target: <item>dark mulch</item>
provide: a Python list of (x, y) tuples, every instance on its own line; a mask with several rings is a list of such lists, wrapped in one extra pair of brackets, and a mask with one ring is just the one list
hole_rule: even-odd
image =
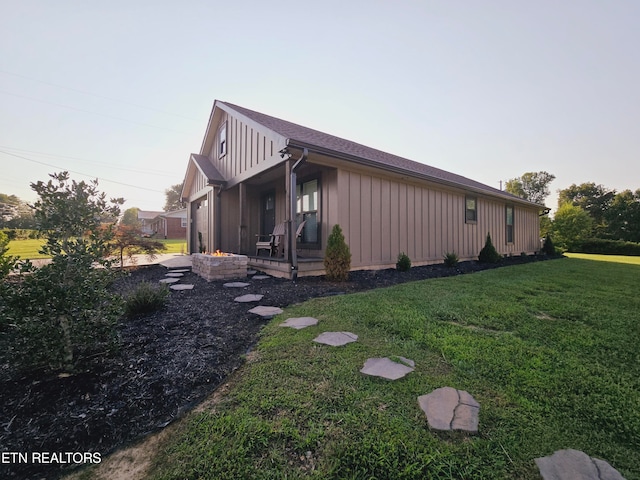
[[(233, 302), (234, 297), (248, 293), (264, 294), (261, 304), (282, 307), (316, 297), (361, 291), (410, 281), (469, 273), (497, 266), (463, 261), (454, 269), (440, 265), (417, 267), (402, 273), (394, 270), (352, 272), (347, 283), (332, 283), (318, 277), (299, 279), (295, 282), (280, 279), (252, 280), (250, 288), (224, 288), (221, 281), (208, 283), (192, 273), (187, 273), (181, 283), (194, 283), (194, 290), (172, 291), (167, 306), (163, 311), (134, 319), (123, 319), (119, 328), (122, 348), (114, 355), (94, 358), (86, 371), (68, 377), (52, 376), (11, 377), (7, 370), (8, 359), (2, 357), (0, 384), (0, 452), (25, 452), (31, 461), (33, 452), (99, 452), (102, 456), (169, 424), (205, 398), (234, 370), (242, 364), (244, 354), (256, 343), (258, 333), (265, 321), (247, 312), (252, 305)], [(0, 478), (57, 478), (70, 471), (70, 465), (63, 463), (6, 463), (6, 456), (0, 463)], [(159, 266), (139, 267), (116, 285), (121, 292), (129, 291), (140, 281), (156, 282), (165, 276), (166, 268)], [(505, 259), (499, 266), (536, 261), (546, 257), (517, 257)]]

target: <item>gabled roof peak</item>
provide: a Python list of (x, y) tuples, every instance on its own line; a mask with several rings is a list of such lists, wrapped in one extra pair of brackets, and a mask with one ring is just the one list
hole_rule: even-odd
[(216, 100), (214, 105), (219, 106), (224, 110), (234, 111), (286, 138), (288, 145), (335, 156), (355, 162), (433, 181), (456, 187), (472, 190), (476, 192), (507, 198), (518, 202), (531, 203), (519, 197), (468, 178), (422, 163), (411, 160), (326, 133), (303, 126), (224, 101)]

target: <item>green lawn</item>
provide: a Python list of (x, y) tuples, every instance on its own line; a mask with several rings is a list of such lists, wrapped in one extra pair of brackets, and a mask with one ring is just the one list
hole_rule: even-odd
[[(411, 283), (365, 293), (312, 300), (287, 309), (263, 330), (261, 341), (244, 366), (230, 379), (228, 393), (209, 411), (190, 414), (167, 445), (158, 451), (150, 479), (240, 478), (265, 479), (287, 478), (348, 479), (497, 478), (539, 479), (533, 458), (549, 455), (558, 449), (574, 448), (606, 460), (628, 479), (640, 479), (640, 322), (640, 269), (635, 265), (564, 259), (493, 270), (469, 275)], [(416, 398), (444, 385), (468, 391), (481, 403), (479, 434), (471, 435), (430, 431)], [(368, 357), (403, 356), (416, 361), (416, 371), (393, 383), (358, 373)], [(359, 341), (337, 349), (311, 342), (322, 331), (350, 331), (359, 335)], [(277, 327), (285, 318), (313, 315), (321, 324), (300, 331)]]
[(640, 265), (640, 256), (607, 255), (594, 254), (572, 253), (565, 253), (565, 256), (572, 258), (583, 259), (588, 260), (610, 262), (623, 263), (635, 265)]
[[(40, 254), (39, 251), (45, 242), (43, 239), (28, 239), (26, 240), (16, 240), (10, 241), (8, 245), (9, 247), (8, 255), (18, 256), (23, 259), (28, 259), (47, 258), (47, 256)], [(187, 253), (186, 240), (182, 239), (160, 239), (161, 242), (164, 243), (167, 249), (160, 253)]]

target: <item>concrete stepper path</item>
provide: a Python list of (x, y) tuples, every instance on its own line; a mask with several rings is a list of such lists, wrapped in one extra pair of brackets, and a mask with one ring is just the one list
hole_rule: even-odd
[(421, 408), (425, 412), (430, 427), (437, 430), (462, 430), (474, 433), (478, 432), (479, 415), (480, 405), (468, 392), (455, 389), (451, 387), (443, 387), (437, 389), (426, 395), (418, 397), (418, 402)]
[(235, 298), (234, 301), (236, 302), (243, 303), (256, 302), (261, 300), (264, 296), (265, 295), (255, 294), (245, 294), (247, 295), (240, 296)]
[(223, 287), (228, 288), (243, 288), (248, 286), (251, 284), (244, 282), (231, 282), (223, 284)]
[(270, 319), (279, 314), (283, 312), (283, 310), (277, 307), (269, 306), (257, 306), (248, 311), (249, 313), (253, 313), (260, 316), (265, 319)]
[(174, 284), (176, 285), (171, 285), (169, 288), (173, 290), (179, 291), (182, 290), (190, 290), (194, 288), (194, 285), (192, 284)]
[(386, 358), (371, 358), (367, 359), (363, 367), (360, 371), (361, 373), (372, 376), (376, 376), (390, 380), (396, 380), (403, 377), (414, 370), (415, 362), (403, 357), (397, 357), (401, 362), (397, 362), (385, 357)]
[(166, 273), (165, 276), (168, 277), (179, 278), (184, 276), (184, 273), (168, 272), (170, 273)]
[(283, 327), (290, 327), (296, 329), (301, 329), (305, 328), (309, 326), (313, 326), (318, 324), (318, 319), (311, 317), (297, 317), (293, 318), (289, 318), (278, 326)]
[(313, 340), (314, 342), (328, 345), (333, 346), (341, 346), (357, 341), (359, 335), (349, 332), (324, 332), (314, 339)]
[(544, 480), (571, 480), (575, 479), (588, 480), (624, 480), (621, 474), (609, 464), (606, 461), (590, 457), (583, 452), (572, 449), (556, 451), (553, 455), (546, 457), (536, 458), (535, 462)]
[(163, 283), (167, 284), (174, 283), (179, 281), (179, 278), (166, 278), (159, 280), (159, 283)]

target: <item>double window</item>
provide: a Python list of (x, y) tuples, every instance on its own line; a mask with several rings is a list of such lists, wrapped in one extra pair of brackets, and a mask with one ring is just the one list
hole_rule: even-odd
[(298, 241), (302, 244), (306, 244), (310, 246), (319, 244), (319, 227), (318, 223), (319, 203), (319, 182), (317, 178), (306, 182), (301, 183), (296, 186), (296, 222), (299, 226), (304, 220), (306, 222)]

